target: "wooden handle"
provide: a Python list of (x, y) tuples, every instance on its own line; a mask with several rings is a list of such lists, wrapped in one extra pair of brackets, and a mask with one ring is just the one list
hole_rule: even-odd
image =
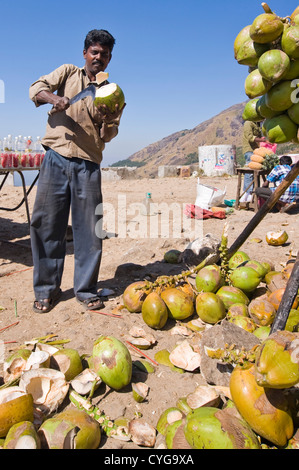
[(299, 252), (294, 265), (290, 277), (288, 281), (283, 295), (280, 303), (274, 320), (271, 329), (270, 334), (275, 333), (273, 332), (284, 330), (289, 316), (290, 311), (295, 300), (298, 294), (299, 282)]
[(270, 197), (250, 221), (242, 232), (229, 249), (228, 256), (232, 257), (235, 253), (240, 248), (250, 235), (257, 226), (266, 215), (275, 205), (282, 195), (295, 179), (299, 174), (299, 160), (293, 167), (281, 183), (272, 194)]

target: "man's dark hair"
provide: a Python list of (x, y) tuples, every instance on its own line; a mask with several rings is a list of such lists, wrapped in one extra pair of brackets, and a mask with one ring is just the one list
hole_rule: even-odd
[(112, 52), (115, 42), (115, 38), (107, 31), (102, 29), (100, 30), (95, 29), (90, 31), (87, 33), (84, 43), (84, 50), (86, 50), (87, 51), (89, 47), (97, 43), (101, 44), (103, 46), (107, 46), (110, 50)]
[(285, 155), (281, 157), (280, 157), (279, 161), (281, 165), (287, 165), (291, 166), (292, 164), (292, 158), (289, 156)]

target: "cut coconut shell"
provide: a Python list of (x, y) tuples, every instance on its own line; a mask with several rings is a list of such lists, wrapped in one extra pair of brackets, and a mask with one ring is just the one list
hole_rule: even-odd
[(129, 330), (129, 334), (126, 338), (127, 342), (128, 341), (132, 344), (140, 349), (148, 349), (153, 345), (156, 343), (156, 339), (151, 333), (147, 333), (144, 329), (136, 326), (134, 326)]
[(195, 409), (203, 406), (207, 406), (218, 407), (220, 400), (220, 396), (216, 389), (209, 386), (202, 385), (197, 387), (193, 392), (187, 395), (186, 400), (188, 405), (191, 409)]
[(86, 368), (71, 381), (71, 386), (75, 391), (81, 395), (86, 395), (90, 393), (92, 389), (96, 390), (102, 382), (101, 378), (97, 376), (97, 374), (92, 369)]
[(11, 427), (5, 439), (3, 447), (5, 449), (41, 449), (40, 440), (35, 428), (34, 424), (30, 421), (24, 421), (16, 424)]
[(81, 373), (83, 369), (83, 367), (80, 356), (77, 350), (73, 349), (61, 349), (53, 354), (51, 358), (51, 368), (59, 370), (65, 375), (66, 381), (70, 381), (74, 379), (77, 375)]
[(286, 231), (282, 230), (280, 231), (271, 231), (267, 232), (266, 236), (266, 240), (269, 245), (274, 246), (280, 246), (286, 243), (288, 239), (288, 235)]
[(3, 366), (4, 378), (4, 382), (7, 383), (11, 382), (19, 378), (25, 369), (27, 361), (31, 354), (31, 350), (23, 348), (19, 350), (14, 353), (5, 361)]
[(97, 449), (101, 440), (101, 431), (99, 423), (95, 419), (88, 415), (85, 411), (74, 408), (70, 408), (45, 421), (40, 428), (38, 433), (43, 443), (46, 443), (47, 447), (51, 449)]
[(170, 353), (169, 358), (170, 362), (177, 367), (191, 372), (195, 370), (200, 367), (201, 357), (199, 353), (195, 352), (187, 340), (185, 340), (179, 345)]
[(170, 407), (163, 412), (158, 420), (156, 428), (159, 433), (165, 436), (167, 428), (169, 425), (182, 419), (184, 416), (183, 412), (177, 407)]
[(149, 386), (146, 384), (142, 382), (137, 382), (139, 383), (134, 383), (132, 384), (132, 388), (133, 396), (134, 400), (140, 403), (144, 402), (148, 395), (149, 391)]
[(132, 441), (136, 444), (140, 446), (149, 447), (154, 447), (156, 439), (156, 429), (152, 426), (142, 419), (132, 419), (129, 424), (129, 432), (131, 436)]
[(24, 372), (20, 380), (20, 384), (19, 385), (20, 389), (32, 395), (35, 406), (43, 412), (43, 413), (48, 414), (56, 410), (66, 397), (69, 388), (64, 375), (62, 372), (51, 369), (41, 368)]

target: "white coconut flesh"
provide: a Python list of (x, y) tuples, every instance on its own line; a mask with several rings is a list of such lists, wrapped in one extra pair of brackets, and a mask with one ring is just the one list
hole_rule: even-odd
[(27, 393), (21, 389), (17, 386), (11, 386), (6, 389), (2, 389), (0, 392), (0, 404), (6, 403), (10, 401), (25, 395)]
[(110, 84), (103, 86), (97, 89), (95, 97), (98, 98), (105, 98), (114, 94), (117, 90), (117, 84), (113, 83), (110, 83)]
[(74, 390), (78, 393), (82, 395), (84, 395), (90, 392), (93, 386), (95, 381), (96, 381), (96, 388), (101, 382), (101, 380), (93, 370), (89, 369), (85, 369), (84, 371), (77, 376), (71, 381), (71, 385)]
[(23, 390), (32, 395), (34, 404), (38, 405), (42, 405), (42, 408), (50, 412), (61, 404), (67, 393), (69, 386), (66, 382), (64, 374), (59, 371), (57, 371), (50, 369), (32, 369), (23, 373), (19, 385), (21, 390)]
[(32, 436), (28, 435), (24, 435), (19, 438), (15, 446), (14, 445), (14, 449), (35, 449), (37, 448), (37, 444), (35, 440)]
[(50, 356), (50, 354), (48, 352), (44, 351), (34, 351), (36, 352), (32, 352), (27, 361), (25, 369), (27, 372), (27, 370), (39, 368), (41, 364), (45, 363)]

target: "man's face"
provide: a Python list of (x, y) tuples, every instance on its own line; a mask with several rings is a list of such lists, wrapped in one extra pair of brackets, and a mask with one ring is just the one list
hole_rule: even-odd
[(95, 43), (86, 50), (83, 51), (83, 56), (85, 60), (85, 66), (89, 75), (95, 76), (98, 73), (106, 69), (110, 61), (112, 56), (110, 50), (107, 46), (103, 46), (98, 43)]

